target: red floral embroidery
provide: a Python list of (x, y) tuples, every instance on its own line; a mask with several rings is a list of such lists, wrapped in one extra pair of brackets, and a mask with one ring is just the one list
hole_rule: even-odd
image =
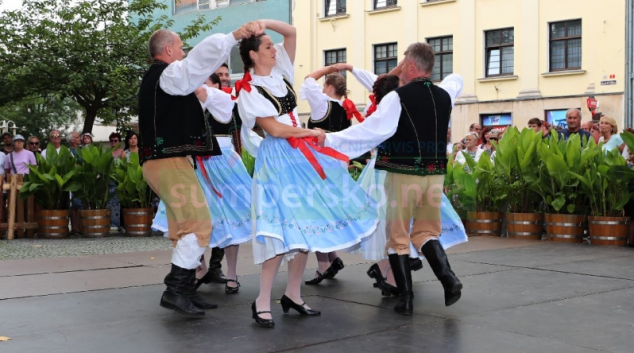
[(430, 172), (434, 172), (435, 170), (435, 166), (432, 164), (428, 164), (427, 166), (427, 170)]
[(383, 156), (382, 158), (381, 156), (381, 161), (384, 162), (388, 162), (389, 158), (387, 156)]

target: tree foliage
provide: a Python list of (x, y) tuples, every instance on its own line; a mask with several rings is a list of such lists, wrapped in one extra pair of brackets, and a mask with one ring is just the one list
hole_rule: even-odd
[[(0, 14), (0, 59), (0, 106), (35, 96), (56, 95), (62, 99), (69, 98), (78, 103), (85, 111), (84, 132), (90, 132), (97, 116), (106, 124), (118, 120), (124, 122), (137, 113), (137, 93), (141, 77), (150, 62), (146, 44), (154, 30), (171, 27), (174, 22), (165, 15), (157, 16), (160, 11), (169, 7), (159, 0), (134, 0), (129, 3), (125, 0), (24, 0), (22, 8), (14, 11), (6, 11)], [(209, 22), (201, 14), (179, 34), (184, 42), (210, 30), (221, 18)]]

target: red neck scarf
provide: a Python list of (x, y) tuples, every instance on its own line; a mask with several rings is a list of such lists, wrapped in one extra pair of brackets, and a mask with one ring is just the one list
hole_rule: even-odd
[(343, 102), (343, 107), (346, 112), (348, 121), (349, 120), (351, 120), (353, 116), (360, 122), (361, 122), (365, 121), (361, 114), (357, 110), (355, 105), (350, 99), (346, 98), (345, 98)]
[(251, 86), (249, 82), (253, 79), (252, 78), (249, 71), (247, 71), (244, 76), (242, 80), (237, 81), (235, 86), (236, 88), (236, 92), (239, 96), (239, 92), (243, 89), (247, 91), (247, 92), (251, 92)]
[[(236, 97), (232, 95), (232, 91), (233, 91), (231, 87), (221, 87), (221, 90), (226, 93), (231, 95), (232, 100), (236, 100), (237, 99)], [(238, 82), (240, 82), (239, 80)]]
[(366, 118), (373, 114), (376, 111), (377, 107), (376, 102), (376, 98), (374, 94), (373, 94), (369, 96), (369, 98), (372, 104), (371, 104), (366, 113)]

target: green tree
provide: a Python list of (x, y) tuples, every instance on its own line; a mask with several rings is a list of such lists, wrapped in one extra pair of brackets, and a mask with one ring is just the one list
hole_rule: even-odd
[[(173, 23), (166, 15), (156, 16), (156, 11), (168, 9), (167, 4), (158, 0), (134, 0), (129, 3), (125, 0), (24, 0), (22, 8), (15, 11), (7, 11), (0, 14), (0, 91), (0, 106), (19, 101), (28, 97), (52, 94), (74, 100), (83, 108), (85, 117), (83, 132), (91, 132), (97, 115), (105, 123), (129, 121), (129, 117), (137, 114), (137, 93), (141, 77), (150, 62), (147, 44), (150, 36), (155, 30), (172, 27)], [(209, 30), (220, 21), (219, 17), (209, 22), (201, 14), (179, 33), (184, 42)]]
[(43, 96), (33, 96), (27, 97), (17, 102), (8, 104), (0, 107), (0, 120), (9, 120), (14, 122), (18, 128), (18, 133), (22, 134), (26, 138), (31, 135), (36, 136), (43, 142), (48, 140), (48, 135), (51, 130), (57, 129), (63, 132), (69, 132), (70, 125), (77, 121), (78, 117), (77, 115), (81, 108), (76, 102), (69, 98), (63, 99), (56, 95), (45, 95)]

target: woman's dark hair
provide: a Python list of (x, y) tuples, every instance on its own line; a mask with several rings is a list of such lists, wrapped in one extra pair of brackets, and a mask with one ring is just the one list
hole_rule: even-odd
[(536, 125), (541, 128), (542, 122), (539, 118), (533, 118), (528, 121), (528, 125), (532, 125), (530, 124)]
[(395, 89), (399, 87), (399, 77), (395, 75), (382, 75), (378, 77), (373, 86), (373, 93), (376, 100), (376, 104), (379, 104), (383, 97)]
[(489, 142), (488, 137), (487, 139), (486, 134), (492, 130), (492, 128), (487, 126), (483, 128), (481, 134), (482, 144), (485, 144)]
[(135, 131), (130, 130), (127, 134), (125, 140), (125, 150), (129, 150), (130, 146), (129, 142), (132, 137), (135, 136), (137, 137), (137, 142), (139, 149), (140, 150), (141, 150), (140, 146), (140, 142), (141, 142), (138, 135)]
[(116, 138), (120, 141), (121, 141), (121, 135), (119, 133), (115, 132), (114, 132), (109, 135), (109, 139)]
[(333, 73), (335, 74), (330, 74), (326, 76), (325, 83), (326, 85), (330, 85), (334, 87), (335, 89), (335, 94), (339, 96), (343, 96), (346, 97), (347, 95), (346, 78), (342, 75), (339, 73)]
[(249, 71), (254, 65), (254, 64), (249, 54), (251, 50), (252, 51), (258, 52), (260, 46), (262, 42), (262, 36), (266, 34), (262, 34), (258, 36), (251, 36), (247, 38), (241, 40), (239, 47), (239, 50), (242, 61), (243, 61), (245, 73)]
[(209, 78), (213, 84), (216, 84), (221, 85), (221, 81), (218, 75), (214, 73), (212, 73)]

